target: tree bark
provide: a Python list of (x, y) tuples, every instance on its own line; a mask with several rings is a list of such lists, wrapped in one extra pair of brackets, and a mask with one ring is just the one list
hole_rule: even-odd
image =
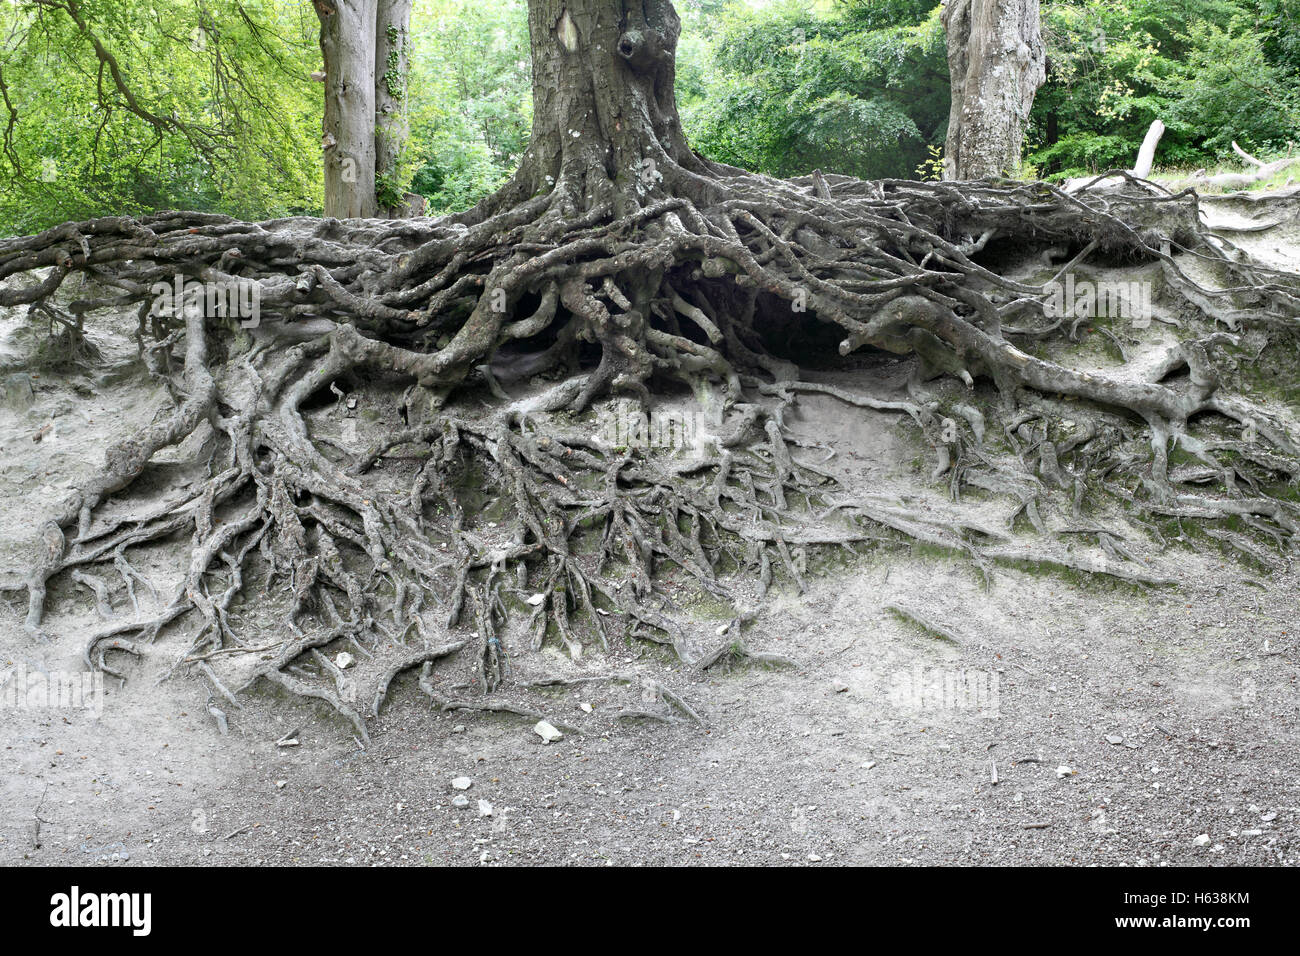
[(409, 133), (409, 119), (407, 105), (409, 21), (413, 0), (378, 0), (375, 37), (375, 174), (378, 201), (386, 218), (404, 218), (410, 215), (410, 206), (397, 191), (400, 183), (400, 158)]
[(376, 216), (375, 174), (376, 36), (377, 0), (312, 0), (320, 22), (320, 42), (325, 68), (325, 100), (322, 141), (324, 164), (324, 216), (336, 218), (367, 218)]
[(632, 5), (599, 0), (529, 0), (529, 18), (533, 72), (533, 132), (519, 171), (502, 196), (512, 201), (556, 190), (568, 210), (576, 212), (610, 202), (616, 214), (630, 210), (660, 187), (669, 172), (680, 169), (705, 173), (709, 165), (695, 156), (685, 141), (675, 102), (675, 53), (681, 20), (668, 0), (652, 0)]
[(968, 180), (1013, 174), (1019, 164), (1025, 128), (1036, 91), (1045, 79), (1045, 47), (1040, 30), (1040, 0), (945, 0), (942, 19), (947, 35), (952, 98), (944, 161), (946, 180)]

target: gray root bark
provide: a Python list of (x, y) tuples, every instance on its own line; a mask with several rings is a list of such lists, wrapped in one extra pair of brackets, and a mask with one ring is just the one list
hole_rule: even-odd
[(947, 35), (952, 97), (948, 132), (945, 146), (944, 175), (947, 180), (968, 180), (1012, 174), (1019, 163), (1025, 128), (1036, 91), (1045, 79), (1045, 46), (1041, 35), (1039, 0), (945, 0), (942, 19)]

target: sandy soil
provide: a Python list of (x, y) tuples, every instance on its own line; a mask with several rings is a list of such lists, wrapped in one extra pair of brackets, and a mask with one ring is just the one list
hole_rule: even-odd
[[(1177, 547), (1148, 556), (1179, 585), (1146, 590), (1109, 580), (995, 567), (987, 582), (968, 561), (925, 553), (881, 551), (818, 568), (805, 594), (779, 587), (745, 637), (752, 648), (785, 654), (796, 666), (716, 668), (702, 674), (637, 645), (571, 662), (548, 650), (515, 675), (620, 673), (631, 682), (597, 681), (535, 693), (531, 699), (566, 736), (546, 745), (523, 717), (432, 711), (409, 674), (399, 680), (363, 751), (338, 719), (295, 701), (249, 694), (223, 736), (207, 710), (208, 684), (170, 670), (182, 641), (163, 637), (144, 660), (125, 664), (126, 684), (108, 678), (99, 710), (0, 705), (0, 864), (353, 864), (649, 863), (814, 864), (1295, 864), (1300, 857), (1300, 638), (1296, 572), (1287, 566), (1270, 576)], [(36, 377), (14, 369), (31, 342), (23, 319), (0, 314), (0, 588), (16, 587), (31, 547), (34, 518), (57, 490), (89, 475), (113, 436), (148, 421), (161, 395), (110, 369), (131, 356), (128, 322), (95, 330), (107, 362), (96, 377)], [(848, 481), (894, 493), (909, 486), (910, 507), (943, 509), (943, 490), (915, 483), (917, 450), (895, 416), (847, 411), (829, 400), (810, 398), (795, 427), (838, 451), (833, 465)], [(23, 632), (23, 592), (0, 590), (0, 683), (17, 673), (81, 671), (81, 646), (98, 621), (89, 592), (62, 578), (54, 584), (44, 641)], [(617, 714), (654, 681), (681, 696), (704, 722), (623, 720)], [(165, 596), (181, 577), (177, 545), (134, 554), (133, 565)], [(886, 609), (895, 603), (944, 623), (957, 641), (943, 640)], [(697, 605), (695, 628), (703, 641), (719, 623)], [(163, 468), (180, 469), (196, 449), (182, 447)], [(1287, 237), (1276, 248), (1294, 264), (1295, 247)], [(1245, 206), (1230, 213), (1248, 222), (1261, 213)]]

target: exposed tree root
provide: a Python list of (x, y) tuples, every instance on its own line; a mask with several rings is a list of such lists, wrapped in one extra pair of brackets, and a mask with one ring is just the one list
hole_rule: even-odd
[[(1166, 580), (1134, 557), (1122, 534), (1085, 518), (1090, 502), (1118, 501), (1138, 520), (1195, 518), (1224, 524), (1229, 544), (1259, 560), (1251, 531), (1292, 549), (1300, 511), (1286, 491), (1300, 478), (1300, 436), (1290, 420), (1228, 391), (1226, 373), (1250, 330), (1291, 343), (1300, 309), (1300, 282), (1261, 266), (1199, 224), (1196, 196), (1139, 189), (1066, 193), (1042, 183), (868, 183), (832, 176), (781, 183), (712, 164), (689, 169), (664, 158), (657, 182), (574, 209), (575, 182), (526, 200), (505, 192), (463, 216), (400, 222), (287, 220), (254, 224), (190, 212), (91, 220), (0, 244), (0, 304), (47, 309), (65, 277), (81, 271), (106, 293), (66, 305), (78, 317), (100, 309), (139, 309), (142, 351), (173, 389), (174, 406), (140, 435), (109, 448), (102, 476), (60, 504), (44, 528), (45, 556), (30, 574), (28, 627), (40, 628), (48, 578), (66, 570), (91, 591), (108, 624), (87, 643), (86, 663), (110, 672), (108, 651), (140, 654), (168, 625), (187, 632), (178, 666), (198, 665), (230, 700), (259, 680), (326, 703), (367, 740), (361, 706), (376, 717), (397, 674), (420, 666), (420, 687), (443, 707), (536, 712), (498, 697), (517, 655), (553, 642), (574, 659), (628, 638), (659, 642), (704, 669), (726, 658), (789, 663), (745, 648), (737, 609), (730, 638), (707, 648), (686, 629), (659, 583), (670, 568), (715, 599), (738, 607), (735, 582), (753, 574), (764, 591), (778, 574), (802, 588), (811, 549), (914, 541), (964, 554), (983, 568), (996, 561), (1042, 562), (1144, 582)], [(980, 262), (999, 241), (1064, 249), (1070, 258), (1055, 279), (1095, 254), (1158, 263), (1188, 334), (1147, 380), (1077, 369), (1031, 353), (1068, 333), (1047, 311), (1052, 284), (1021, 284)], [(796, 445), (784, 418), (801, 396), (814, 393), (857, 407), (905, 415), (925, 442), (931, 479), (947, 487), (955, 510), (935, 517), (888, 496), (850, 493)], [(842, 356), (867, 347), (917, 357), (905, 399), (801, 380), (797, 348), (779, 355), (772, 342), (834, 327)], [(594, 435), (582, 412), (616, 394), (639, 417), (671, 381), (689, 387), (708, 426), (690, 454), (661, 454), (642, 438)], [(111, 565), (136, 600), (127, 551), (179, 535), (192, 539), (181, 591), (151, 615), (115, 616), (106, 583), (85, 568)], [(309, 427), (310, 409), (362, 380), (404, 389), (404, 427), (375, 434), (364, 452)], [(100, 505), (140, 477), (154, 453), (209, 430), (207, 476), (151, 505), (101, 516)], [(152, 287), (180, 275), (210, 283), (256, 283), (259, 323), (206, 315), (200, 305), (158, 309)], [(1011, 497), (1039, 543), (1028, 545), (959, 506), (967, 489)], [(248, 642), (260, 601), (246, 600), (252, 576), (278, 616), (280, 643)], [(439, 696), (431, 675), (443, 657), (464, 663), (472, 697)], [(211, 664), (242, 656), (254, 663), (235, 692), (224, 689)], [(375, 690), (363, 694), (333, 651), (355, 649)], [(1200, 261), (1220, 279), (1212, 289), (1179, 268), (1175, 250)], [(1084, 559), (1067, 539), (1093, 542), (1103, 556)], [(508, 640), (512, 623), (527, 619), (527, 641)], [(664, 699), (695, 722), (701, 718), (676, 695)]]

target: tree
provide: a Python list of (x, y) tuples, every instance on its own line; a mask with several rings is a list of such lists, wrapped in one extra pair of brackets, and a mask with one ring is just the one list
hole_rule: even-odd
[(399, 215), (405, 199), (400, 190), (400, 156), (409, 131), (406, 116), (407, 76), (409, 68), (407, 45), (412, 0), (312, 0), (320, 23), (320, 43), (324, 64), (325, 101), (322, 139), (325, 173), (324, 215), (339, 218), (363, 218)]
[[(693, 153), (681, 131), (672, 84), (679, 19), (668, 0), (530, 0), (534, 130), (518, 171), (503, 188), (468, 211), (434, 221), (281, 220), (257, 224), (184, 213), (88, 220), (0, 244), (0, 307), (26, 304), (54, 315), (136, 307), (157, 375), (172, 367), (176, 402), (140, 435), (110, 447), (101, 478), (52, 504), (28, 578), (30, 629), (40, 628), (50, 576), (106, 559), (126, 564), (124, 551), (184, 533), (193, 543), (185, 584), (168, 604), (90, 636), (85, 658), (103, 668), (110, 653), (133, 653), (183, 615), (197, 623), (184, 654), (226, 696), (264, 680), (331, 704), (365, 737), (359, 699), (377, 714), (395, 674), (419, 666), (419, 686), (443, 706), (530, 711), (505, 697), (506, 657), (555, 641), (575, 657), (614, 638), (661, 642), (700, 667), (749, 655), (743, 627), (775, 573), (801, 588), (809, 550), (891, 540), (947, 548), (979, 563), (1031, 560), (1145, 583), (1160, 579), (1102, 512), (1082, 519), (1091, 502), (1123, 503), (1136, 521), (1206, 520), (1255, 526), (1285, 542), (1300, 528), (1300, 513), (1285, 484), (1300, 479), (1300, 438), (1294, 425), (1240, 394), (1236, 342), (1219, 324), (1291, 330), (1300, 311), (1300, 279), (1256, 264), (1221, 237), (1208, 238), (1188, 197), (1091, 188), (1069, 195), (1045, 183), (864, 181), (818, 173), (784, 182), (713, 162)], [(937, 482), (1011, 496), (1036, 535), (1021, 539), (958, 502), (944, 515), (848, 491), (791, 442), (785, 418), (807, 393), (907, 417)], [(1183, 335), (1148, 377), (1071, 366), (1068, 338), (1088, 317), (1056, 315), (1061, 276), (1097, 252), (1158, 267)], [(98, 508), (144, 474), (153, 454), (211, 426), (205, 471), (158, 502)], [(799, 367), (862, 351), (906, 355), (911, 373), (906, 393), (879, 396), (880, 383), (864, 372), (851, 388), (808, 381)], [(705, 424), (689, 456), (658, 455), (640, 427), (672, 388), (693, 393)], [(723, 638), (685, 626), (654, 585), (670, 566), (732, 609)], [(254, 289), (261, 313), (248, 318), (154, 295), (177, 272), (209, 285)], [(335, 394), (365, 390), (393, 414), (358, 438), (328, 433)], [(990, 245), (1071, 256), (1047, 281), (1001, 275)], [(1226, 278), (1220, 292), (1186, 276), (1171, 253), (1177, 242)], [(273, 611), (287, 635), (273, 654), (237, 633)], [(373, 657), (345, 676), (322, 649), (364, 639)], [(271, 602), (235, 603), (253, 568), (278, 583)], [(73, 273), (94, 278), (96, 293), (69, 303), (58, 290)], [(216, 674), (238, 657), (249, 660), (232, 692)], [(455, 680), (490, 696), (476, 700), (449, 691)], [(602, 431), (597, 413), (634, 426)], [(1090, 554), (1060, 539), (1096, 541)]]
[(319, 207), (320, 180), (318, 92), (308, 78), (317, 61), (315, 17), (301, 18), (283, 3), (259, 0), (199, 4), (156, 0), (17, 0), (0, 6), (0, 233), (19, 234), (104, 212), (132, 213), (160, 208), (215, 209), (245, 217), (285, 216)]
[(1036, 91), (1045, 79), (1045, 49), (1040, 30), (1038, 0), (945, 0), (942, 17), (948, 40), (948, 59), (951, 82), (951, 106), (944, 161), (946, 179), (965, 180), (1013, 174), (1019, 167), (1025, 129)]

